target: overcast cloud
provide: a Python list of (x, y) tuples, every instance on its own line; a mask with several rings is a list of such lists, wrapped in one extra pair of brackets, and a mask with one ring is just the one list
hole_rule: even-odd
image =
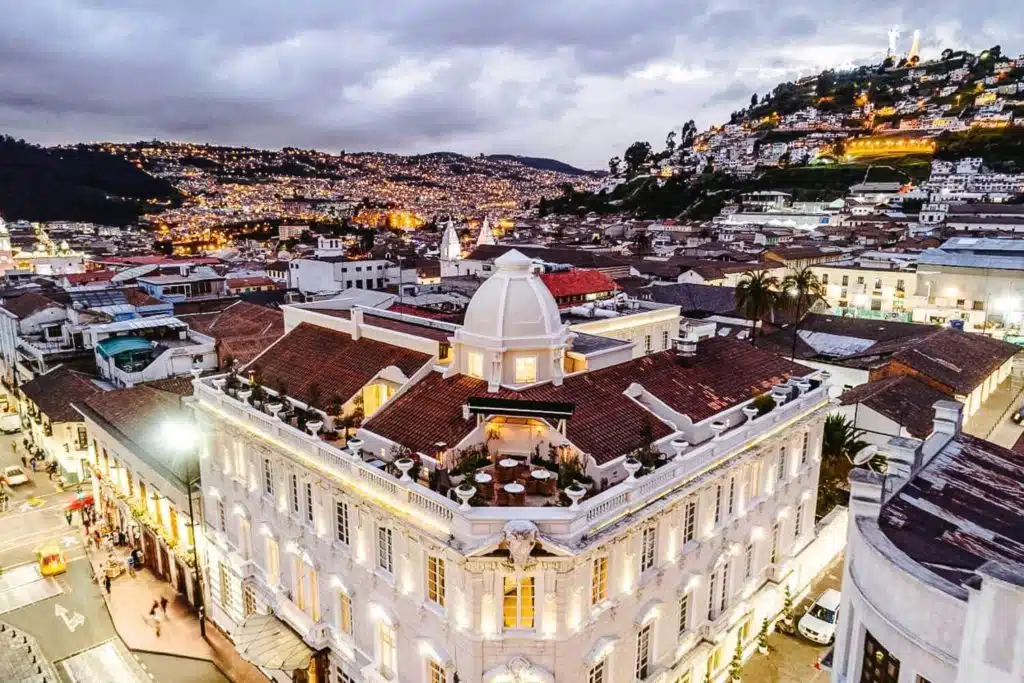
[(751, 93), (821, 68), (880, 58), (890, 25), (902, 26), (904, 50), (919, 27), (926, 56), (946, 47), (980, 49), (998, 43), (1011, 55), (1023, 51), (1024, 16), (1015, 0), (990, 0), (982, 5), (944, 0), (895, 6), (891, 0), (760, 1), (710, 0), (335, 0), (34, 0), (5, 4), (0, 29), (0, 131), (42, 143), (163, 138), (268, 147), (290, 146), (413, 153), (440, 150), (549, 156), (596, 169), (635, 139), (647, 139), (659, 147), (669, 129), (693, 117), (702, 128), (748, 104)]

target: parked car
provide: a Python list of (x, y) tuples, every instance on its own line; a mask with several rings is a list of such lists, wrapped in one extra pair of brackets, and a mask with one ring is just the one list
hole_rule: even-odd
[(833, 642), (837, 625), (839, 607), (841, 600), (841, 593), (834, 589), (828, 589), (818, 596), (798, 623), (798, 631), (804, 637), (817, 643), (826, 645)]
[(1011, 418), (1014, 423), (1020, 425), (1024, 420), (1024, 406), (1023, 406), (1013, 413)]
[(21, 431), (22, 427), (20, 416), (16, 413), (6, 413), (1, 415), (0, 416), (0, 432), (7, 434), (13, 434)]
[(8, 466), (3, 468), (2, 477), (3, 480), (7, 485), (12, 487), (28, 483), (29, 479), (25, 471), (19, 466)]

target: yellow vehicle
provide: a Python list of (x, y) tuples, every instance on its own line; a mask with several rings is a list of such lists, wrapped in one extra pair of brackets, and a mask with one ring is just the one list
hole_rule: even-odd
[(60, 574), (66, 572), (66, 560), (65, 555), (57, 541), (51, 541), (43, 544), (35, 550), (36, 558), (39, 565), (40, 573), (44, 576), (51, 576)]

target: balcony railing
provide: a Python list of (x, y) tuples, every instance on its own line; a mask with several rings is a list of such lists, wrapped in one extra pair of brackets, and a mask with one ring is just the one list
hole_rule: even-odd
[(407, 512), (413, 519), (444, 531), (472, 537), (489, 536), (500, 532), (509, 520), (532, 520), (547, 535), (568, 537), (590, 532), (619, 517), (639, 509), (689, 484), (696, 476), (720, 466), (751, 442), (777, 430), (827, 402), (826, 384), (822, 383), (767, 413), (729, 429), (719, 436), (694, 447), (684, 454), (647, 475), (615, 485), (572, 508), (564, 507), (477, 507), (461, 511), (459, 504), (415, 482), (402, 482), (350, 453), (294, 427), (218, 390), (205, 381), (196, 381), (197, 396), (202, 403), (259, 435), (281, 445), (307, 459), (309, 465), (320, 468), (325, 474), (339, 477), (387, 506)]

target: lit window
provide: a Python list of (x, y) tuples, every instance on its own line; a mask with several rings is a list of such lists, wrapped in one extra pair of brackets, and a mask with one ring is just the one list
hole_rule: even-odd
[(669, 348), (670, 340), (670, 334), (667, 330), (662, 332), (662, 349), (664, 350)]
[(607, 660), (602, 659), (591, 668), (588, 675), (588, 683), (607, 683), (607, 680), (605, 668), (605, 661)]
[(445, 562), (443, 558), (432, 556), (428, 556), (427, 565), (427, 595), (428, 599), (441, 607), (445, 606), (446, 598), (445, 575)]
[(256, 613), (256, 601), (255, 592), (251, 584), (246, 584), (243, 589), (243, 610), (244, 616), (250, 616)]
[(515, 578), (506, 576), (503, 581), (503, 619), (504, 627), (508, 629), (532, 629), (534, 625), (534, 577)]
[(230, 577), (225, 566), (222, 561), (219, 565), (219, 601), (222, 609), (227, 610), (231, 609)]
[(379, 672), (386, 679), (391, 679), (395, 678), (397, 667), (397, 653), (395, 639), (395, 633), (392, 626), (381, 620), (378, 624), (379, 660)]
[(352, 606), (351, 597), (343, 592), (339, 591), (338, 606), (338, 621), (337, 626), (340, 631), (347, 634), (352, 634), (353, 630), (352, 615)]
[(483, 359), (483, 354), (479, 352), (471, 351), (467, 353), (467, 374), (474, 378), (481, 379), (484, 377)]
[(515, 359), (515, 383), (520, 384), (535, 382), (537, 377), (537, 359), (533, 356), (521, 357)]
[(643, 530), (640, 563), (640, 569), (641, 573), (653, 568), (655, 559), (656, 531), (654, 527), (648, 527)]
[(428, 683), (446, 683), (446, 674), (444, 668), (434, 660), (430, 659), (428, 662)]
[(637, 680), (644, 680), (650, 675), (651, 669), (651, 626), (649, 623), (640, 629), (637, 637), (636, 654), (636, 663), (635, 672)]
[(684, 508), (683, 535), (683, 544), (693, 541), (695, 534), (697, 503), (695, 500), (690, 500), (685, 503)]
[(593, 559), (592, 576), (592, 592), (591, 596), (592, 604), (595, 605), (607, 599), (608, 560), (607, 555)]
[(381, 526), (378, 529), (378, 564), (379, 568), (389, 573), (393, 573), (393, 538), (392, 529)]
[(277, 542), (274, 538), (267, 537), (266, 542), (266, 549), (267, 553), (266, 562), (267, 577), (271, 585), (276, 585), (279, 580), (279, 551)]
[(349, 528), (348, 507), (346, 502), (342, 501), (336, 501), (336, 539), (340, 542), (346, 544), (350, 543)]
[(652, 335), (645, 335), (645, 352), (652, 352)]
[(716, 647), (708, 658), (706, 664), (706, 673), (710, 679), (713, 675), (720, 667), (722, 658), (722, 646)]

